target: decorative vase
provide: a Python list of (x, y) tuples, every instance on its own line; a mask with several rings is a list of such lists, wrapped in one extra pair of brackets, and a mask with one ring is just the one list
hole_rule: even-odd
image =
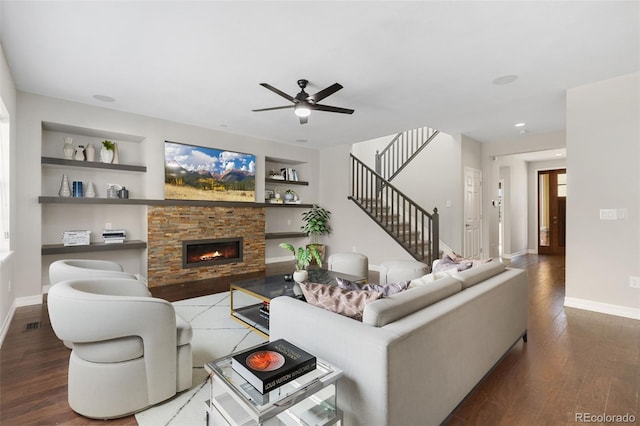
[(299, 271), (294, 271), (293, 276), (294, 281), (300, 283), (306, 282), (308, 278), (308, 274), (307, 270), (301, 270)]
[(114, 143), (114, 147), (113, 154), (114, 152), (112, 163), (115, 164), (119, 164), (119, 159), (118, 148), (116, 143)]
[(95, 161), (95, 150), (94, 146), (90, 143), (86, 146), (85, 150), (86, 160), (91, 162)]
[[(94, 198), (96, 197), (96, 193), (92, 181), (90, 181), (87, 186), (85, 193), (85, 197), (90, 198)], [(90, 160), (88, 161), (93, 161), (91, 160)]]
[(68, 179), (66, 174), (63, 174), (62, 180), (60, 188), (59, 193), (58, 193), (60, 197), (70, 197), (71, 195), (71, 190), (70, 188)]
[(285, 200), (290, 201), (294, 199), (294, 195), (290, 193), (285, 193), (285, 197), (284, 195)]
[(75, 160), (80, 161), (84, 161), (85, 159), (84, 150), (84, 146), (80, 145), (76, 148), (75, 159)]
[(72, 142), (72, 138), (70, 137), (65, 137), (64, 139), (64, 143), (63, 150), (65, 159), (69, 160), (73, 159), (74, 148)]
[(101, 159), (103, 163), (112, 163), (114, 155), (114, 151), (109, 150), (105, 148), (102, 148), (100, 152)]

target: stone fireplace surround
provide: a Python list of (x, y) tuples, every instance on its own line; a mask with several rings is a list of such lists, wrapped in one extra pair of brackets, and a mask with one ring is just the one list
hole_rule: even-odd
[[(209, 206), (177, 206), (148, 206), (148, 237), (147, 241), (148, 255), (148, 282), (150, 287), (179, 284), (192, 281), (263, 271), (265, 267), (265, 208), (252, 206), (213, 207)], [(182, 268), (182, 241), (187, 240), (243, 237), (243, 262), (222, 264), (211, 266), (186, 268)]]

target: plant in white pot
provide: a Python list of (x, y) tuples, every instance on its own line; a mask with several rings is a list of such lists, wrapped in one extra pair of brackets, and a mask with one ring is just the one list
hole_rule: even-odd
[(294, 282), (303, 282), (307, 280), (308, 276), (307, 269), (313, 259), (320, 264), (322, 262), (318, 252), (314, 246), (300, 247), (296, 250), (294, 246), (288, 243), (282, 243), (278, 246), (293, 253), (295, 260), (295, 271), (293, 275)]
[(317, 264), (322, 267), (322, 259), (324, 259), (325, 249), (325, 245), (316, 243), (318, 236), (331, 234), (331, 228), (328, 222), (331, 217), (331, 212), (323, 208), (316, 204), (314, 204), (309, 211), (302, 213), (302, 219), (304, 223), (301, 229), (307, 236), (312, 238), (312, 244), (317, 250), (321, 261)]
[(103, 142), (102, 140), (102, 147), (100, 152), (100, 156), (103, 163), (111, 163), (113, 160), (115, 152), (115, 143), (112, 143), (114, 142), (108, 140), (104, 140)]

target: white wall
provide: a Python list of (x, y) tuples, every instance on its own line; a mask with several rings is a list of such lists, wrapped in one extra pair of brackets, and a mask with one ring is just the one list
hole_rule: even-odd
[[(256, 155), (256, 192), (258, 201), (263, 202), (265, 167), (265, 156), (281, 157), (310, 163), (310, 202), (318, 199), (319, 154), (316, 150), (220, 132), (118, 111), (19, 92), (17, 114), (18, 142), (16, 152), (16, 161), (20, 166), (17, 172), (17, 227), (15, 288), (17, 298), (40, 298), (48, 260), (40, 264), (40, 256), (43, 220), (50, 220), (51, 216), (42, 217), (42, 211), (51, 210), (55, 213), (62, 208), (57, 205), (40, 205), (37, 198), (42, 195), (41, 180), (42, 122), (46, 121), (145, 137), (140, 151), (143, 158), (130, 163), (147, 165), (140, 191), (148, 199), (164, 199), (164, 140), (251, 153)], [(93, 229), (101, 229), (105, 220), (100, 208), (76, 209), (72, 206), (64, 209), (69, 220), (79, 219), (86, 222), (87, 215), (93, 215)], [(132, 269), (141, 264), (146, 265), (146, 252), (141, 252), (144, 262), (132, 262), (126, 254), (112, 255), (125, 264), (126, 271), (134, 273), (147, 273), (144, 266), (139, 270)], [(119, 208), (115, 205), (111, 215), (146, 215), (146, 207)], [(297, 216), (294, 209), (281, 209), (282, 213)], [(269, 240), (269, 244), (277, 245), (276, 241)], [(95, 254), (101, 259), (104, 254)]]
[[(640, 276), (640, 74), (636, 73), (568, 90), (567, 96), (567, 214), (566, 305), (632, 317), (640, 319), (640, 289), (629, 288), (629, 276)], [(599, 209), (626, 209), (625, 220), (599, 220)]]
[[(15, 297), (14, 272), (15, 256), (5, 253), (0, 253), (0, 345), (4, 337), (14, 308)], [(0, 46), (0, 97), (9, 117), (9, 133), (10, 154), (16, 151), (16, 92), (12, 76), (3, 51), (2, 46)], [(10, 232), (11, 237), (10, 250), (15, 249), (17, 215), (16, 214), (15, 186), (16, 178), (16, 158), (11, 154), (10, 159)], [(0, 119), (6, 119), (6, 117), (0, 117)]]
[(526, 253), (528, 240), (527, 225), (529, 220), (528, 213), (527, 166), (526, 162), (513, 156), (507, 156), (498, 158), (499, 168), (499, 178), (504, 180), (503, 217), (504, 241), (503, 252), (503, 256), (509, 258), (517, 255)]

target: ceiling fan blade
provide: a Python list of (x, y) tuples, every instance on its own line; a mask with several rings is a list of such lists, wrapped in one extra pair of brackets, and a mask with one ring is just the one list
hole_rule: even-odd
[(273, 110), (285, 109), (294, 108), (295, 105), (291, 105), (289, 106), (272, 107), (268, 108), (257, 109), (251, 110), (254, 112), (266, 111)]
[(294, 97), (291, 96), (272, 86), (267, 83), (260, 83), (260, 85), (292, 102), (296, 102), (295, 101)]
[(334, 93), (343, 88), (343, 86), (338, 83), (334, 83), (334, 84), (320, 91), (315, 94), (309, 96), (309, 97), (306, 99), (314, 102), (318, 102)]
[(308, 120), (308, 117), (299, 117), (299, 120), (301, 125), (303, 124), (307, 124)]
[(312, 110), (317, 110), (330, 112), (347, 114), (351, 114), (355, 111), (352, 109), (350, 109), (332, 106), (318, 104), (309, 105)]

